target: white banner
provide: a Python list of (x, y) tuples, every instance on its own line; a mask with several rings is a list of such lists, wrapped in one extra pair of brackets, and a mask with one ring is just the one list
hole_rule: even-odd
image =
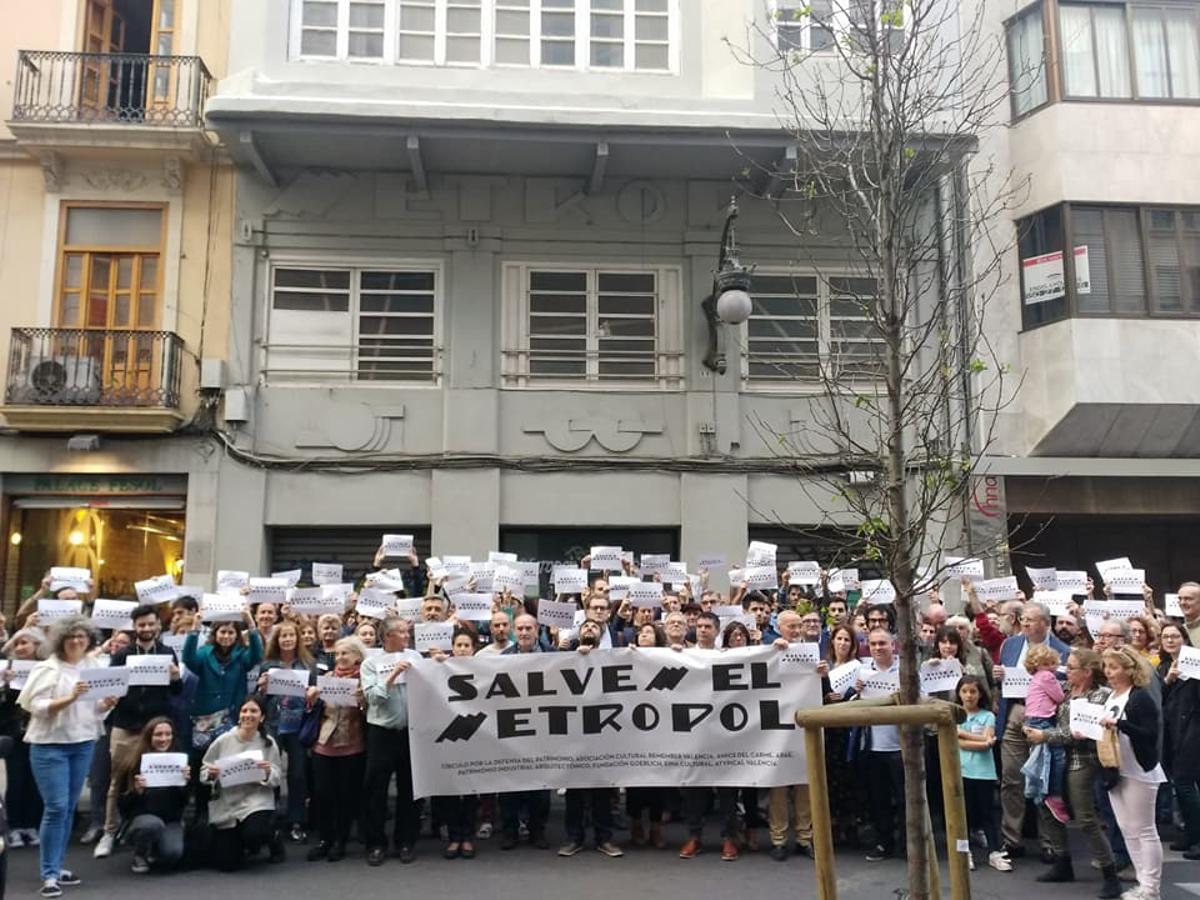
[(784, 660), (785, 654), (767, 646), (712, 653), (646, 648), (465, 657), (416, 663), (408, 674), (409, 732), (416, 797), (573, 787), (720, 785), (771, 787), (807, 782), (802, 733), (793, 723), (796, 709), (821, 705), (820, 682), (813, 667)]

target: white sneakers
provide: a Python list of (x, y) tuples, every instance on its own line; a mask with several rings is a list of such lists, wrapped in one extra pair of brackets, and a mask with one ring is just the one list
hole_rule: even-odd
[(1005, 872), (1011, 872), (1013, 869), (1012, 864), (1007, 854), (999, 850), (989, 852), (988, 861), (989, 866), (998, 871)]
[(106, 832), (99, 837), (93, 853), (95, 859), (106, 858), (110, 856), (114, 847), (114, 835), (110, 833)]

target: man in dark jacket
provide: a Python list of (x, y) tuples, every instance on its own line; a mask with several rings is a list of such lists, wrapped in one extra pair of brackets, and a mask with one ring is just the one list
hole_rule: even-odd
[[(110, 753), (114, 761), (135, 747), (142, 730), (151, 719), (160, 716), (170, 717), (172, 710), (171, 697), (182, 690), (183, 684), (177, 658), (173, 650), (160, 641), (161, 621), (155, 606), (143, 603), (132, 611), (135, 639), (127, 648), (112, 655), (110, 666), (125, 667), (130, 657), (153, 656), (169, 658), (169, 683), (130, 686), (127, 694), (119, 699), (111, 715)], [(106, 802), (105, 831), (98, 841), (93, 854), (97, 859), (111, 855), (119, 821), (118, 806), (118, 787), (115, 779), (110, 782)]]
[[(503, 828), (503, 834), (500, 845), (500, 850), (512, 850), (517, 846), (521, 811), (526, 812), (530, 843), (538, 849), (546, 849), (550, 846), (544, 833), (550, 805), (550, 792), (543, 790), (532, 790), (499, 794), (499, 798)], [(538, 640), (538, 623), (534, 615), (520, 614), (514, 620), (514, 643), (501, 654), (510, 655), (543, 652)]]

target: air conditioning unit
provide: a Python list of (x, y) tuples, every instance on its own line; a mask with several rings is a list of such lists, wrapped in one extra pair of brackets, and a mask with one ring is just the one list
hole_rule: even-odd
[(88, 356), (33, 356), (25, 371), (11, 387), (9, 402), (15, 404), (46, 405), (95, 404), (101, 399), (102, 385), (99, 360)]

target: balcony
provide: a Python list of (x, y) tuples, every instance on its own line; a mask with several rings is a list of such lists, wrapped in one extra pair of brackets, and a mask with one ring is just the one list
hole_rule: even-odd
[(151, 331), (38, 328), (15, 328), (12, 332), (3, 414), (10, 427), (26, 431), (101, 430), (115, 432), (169, 433), (184, 420), (179, 410), (184, 341), (172, 332)]
[(111, 54), (52, 51), (20, 51), (14, 86), (14, 103), (8, 127), (24, 147), (41, 150), (117, 145), (137, 148), (193, 151), (204, 147), (204, 114), (213, 79), (199, 56), (160, 56), (126, 53)]

